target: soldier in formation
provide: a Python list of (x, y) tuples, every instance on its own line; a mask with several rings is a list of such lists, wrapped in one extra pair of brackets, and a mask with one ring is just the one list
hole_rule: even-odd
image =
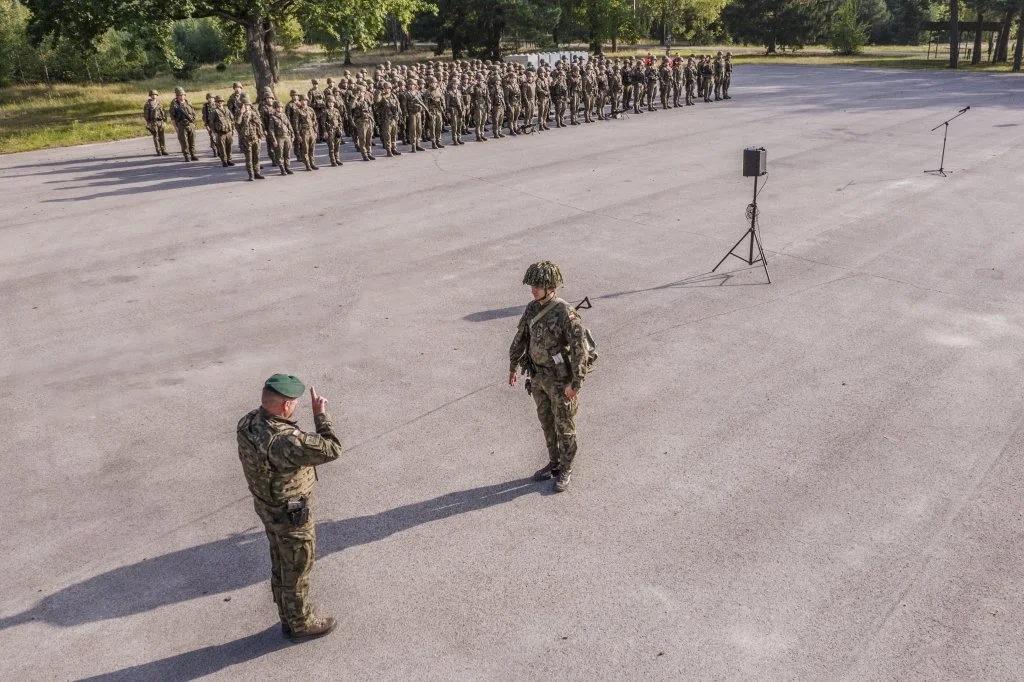
[(159, 99), (159, 92), (152, 88), (149, 92), (149, 97), (144, 106), (143, 112), (147, 129), (152, 136), (157, 156), (167, 156), (164, 128), (166, 117), (166, 113)]
[[(234, 83), (228, 101), (208, 95), (201, 114), (212, 148), (224, 166), (233, 166), (231, 151), (235, 133), (251, 179), (260, 179), (259, 142), (264, 140), (269, 161), (286, 175), (292, 171), (281, 156), (286, 149), (309, 170), (316, 170), (316, 143), (324, 142), (331, 165), (341, 166), (346, 132), (364, 161), (373, 161), (375, 139), (388, 156), (399, 156), (398, 140), (415, 152), (424, 150), (423, 141), (438, 149), (443, 148), (442, 133), (449, 129), (453, 146), (463, 144), (463, 135), (473, 134), (478, 141), (526, 133), (547, 131), (553, 115), (556, 127), (604, 120), (629, 110), (636, 114), (661, 110), (694, 105), (697, 95), (705, 102), (731, 99), (729, 92), (733, 67), (730, 53), (715, 55), (680, 57), (607, 59), (602, 56), (556, 60), (555, 64), (540, 63), (539, 67), (463, 60), (405, 66), (379, 65), (373, 73), (346, 71), (341, 79), (328, 78), (324, 89), (315, 77), (307, 94), (291, 90), (288, 102), (280, 103), (270, 87), (262, 89), (257, 107), (251, 103), (241, 83)], [(169, 112), (186, 160), (196, 160), (194, 130), (196, 114), (179, 87)], [(157, 154), (166, 155), (162, 130), (166, 115), (154, 90), (142, 111)], [(251, 113), (244, 116), (245, 131), (240, 126), (246, 106)]]

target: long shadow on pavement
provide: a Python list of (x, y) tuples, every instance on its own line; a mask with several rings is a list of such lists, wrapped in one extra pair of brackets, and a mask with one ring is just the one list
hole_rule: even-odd
[(212, 674), (230, 666), (254, 659), (292, 645), (280, 635), (280, 628), (276, 625), (261, 632), (224, 644), (207, 647), (108, 673), (82, 679), (80, 682), (138, 682), (154, 680), (177, 681), (193, 680)]
[[(265, 533), (249, 532), (188, 548), (114, 569), (48, 595), (29, 610), (0, 620), (0, 630), (35, 621), (66, 627), (131, 615), (209, 595), (240, 589), (268, 580), (269, 556)], [(378, 541), (416, 526), (495, 506), (532, 493), (546, 494), (550, 489), (527, 478), (446, 494), (433, 499), (400, 507), (372, 515), (318, 523), (317, 552), (319, 558), (353, 547)]]

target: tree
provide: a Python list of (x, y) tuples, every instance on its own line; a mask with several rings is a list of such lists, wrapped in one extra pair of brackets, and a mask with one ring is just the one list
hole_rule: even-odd
[(858, 54), (868, 38), (867, 25), (859, 21), (853, 0), (846, 0), (836, 11), (833, 15), (829, 33), (829, 47), (838, 54), (847, 55)]
[(1020, 11), (1018, 25), (1017, 39), (1014, 54), (1014, 59), (1012, 69), (1013, 72), (1020, 72), (1022, 67), (1022, 57), (1024, 57), (1024, 2), (1020, 3)]
[(807, 42), (820, 34), (823, 25), (823, 21), (813, 0), (733, 0), (722, 10), (722, 19), (731, 34), (742, 41), (764, 44), (769, 54), (774, 54), (779, 46), (801, 47)]
[(578, 0), (573, 9), (573, 18), (586, 29), (586, 35), (591, 51), (595, 53), (601, 53), (604, 43), (611, 42), (613, 51), (617, 49), (618, 39), (636, 40), (636, 32), (632, 4), (628, 4), (623, 0)]
[(550, 43), (552, 34), (561, 16), (561, 7), (546, 0), (438, 0), (438, 21), (422, 23), (435, 34), (439, 54), (444, 45), (450, 45), (454, 58), (458, 59), (467, 54), (495, 61), (501, 59), (503, 42), (507, 39), (515, 45), (523, 42)]
[(959, 57), (960, 39), (958, 30), (959, 10), (959, 0), (949, 0), (950, 16), (950, 36), (949, 63), (948, 68), (953, 69), (958, 68)]
[(244, 30), (247, 51), (253, 70), (258, 92), (278, 82), (280, 76), (277, 49), (277, 28), (280, 24), (300, 17), (329, 26), (343, 26), (355, 35), (357, 42), (369, 42), (381, 33), (388, 13), (404, 18), (407, 24), (415, 12), (428, 7), (426, 0), (24, 0), (32, 14), (29, 27), (34, 40), (40, 41), (49, 35), (58, 40), (71, 40), (88, 50), (96, 38), (111, 28), (160, 30), (168, 37), (172, 20), (213, 17), (239, 26)]

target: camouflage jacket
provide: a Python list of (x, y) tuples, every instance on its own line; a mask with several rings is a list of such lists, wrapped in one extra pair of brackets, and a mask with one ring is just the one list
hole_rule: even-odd
[(186, 99), (180, 102), (176, 99), (171, 102), (171, 111), (170, 115), (172, 120), (178, 126), (186, 126), (193, 125), (196, 119), (195, 111), (191, 104)]
[(269, 507), (281, 507), (286, 501), (312, 495), (316, 476), (312, 467), (338, 459), (342, 453), (340, 442), (334, 432), (329, 414), (315, 415), (316, 433), (306, 433), (297, 428), (295, 421), (270, 414), (261, 407), (249, 412), (239, 421), (236, 432), (239, 456), (248, 487), (256, 502)]
[(203, 122), (206, 127), (212, 129), (213, 111), (215, 107), (215, 103), (212, 101), (207, 101), (202, 105), (201, 116)]
[(263, 135), (263, 126), (258, 113), (251, 107), (241, 111), (237, 116), (235, 120), (235, 124), (240, 136), (246, 140), (252, 141), (260, 139)]
[(584, 327), (578, 312), (569, 304), (560, 298), (555, 298), (553, 307), (544, 316), (531, 326), (531, 321), (545, 306), (537, 301), (532, 301), (526, 308), (519, 322), (516, 334), (510, 347), (510, 372), (516, 372), (522, 366), (525, 370), (530, 364), (535, 372), (558, 376), (553, 356), (561, 353), (571, 372), (571, 377), (561, 377), (567, 384), (571, 383), (575, 390), (579, 390), (585, 374), (588, 354)]
[(293, 122), (293, 127), (296, 133), (300, 137), (304, 137), (310, 135), (316, 135), (317, 129), (317, 117), (315, 112), (308, 106), (304, 108), (300, 106), (295, 109), (295, 118)]
[(319, 86), (313, 86), (307, 93), (307, 99), (311, 108), (318, 110), (324, 108), (326, 105), (326, 100), (324, 91), (319, 88)]
[(233, 131), (233, 120), (229, 111), (223, 106), (216, 106), (211, 113), (211, 123), (213, 131), (219, 134), (231, 134)]
[(324, 122), (323, 124), (326, 131), (335, 131), (341, 128), (342, 120), (341, 115), (336, 106), (329, 107), (326, 107), (321, 113)]
[(238, 93), (232, 92), (228, 97), (226, 104), (228, 109), (233, 114), (231, 115), (236, 116), (240, 113), (241, 105), (240, 99), (243, 92)]
[(287, 115), (276, 113), (272, 113), (268, 120), (267, 127), (268, 140), (272, 137), (277, 140), (286, 140), (291, 141), (294, 136), (294, 132), (289, 119)]
[(148, 127), (152, 127), (158, 123), (163, 123), (166, 119), (165, 112), (161, 104), (152, 100), (147, 100), (144, 106), (144, 116)]

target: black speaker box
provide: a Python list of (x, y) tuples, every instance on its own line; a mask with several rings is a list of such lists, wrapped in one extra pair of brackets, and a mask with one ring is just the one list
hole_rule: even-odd
[(751, 147), (743, 150), (743, 177), (754, 177), (761, 176), (766, 174), (766, 150), (762, 147)]

